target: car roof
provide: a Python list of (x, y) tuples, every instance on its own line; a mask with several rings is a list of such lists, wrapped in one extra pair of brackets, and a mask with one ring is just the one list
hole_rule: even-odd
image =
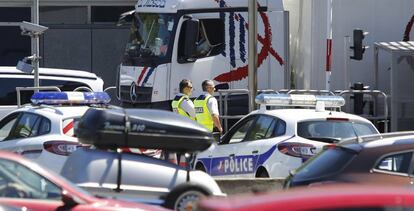
[(414, 131), (402, 131), (398, 132), (384, 133), (378, 134), (368, 135), (344, 140), (339, 144), (343, 146), (358, 145), (365, 148), (372, 148), (392, 145), (399, 144), (414, 144)]
[(293, 189), (281, 192), (274, 192), (256, 195), (244, 195), (222, 199), (209, 199), (201, 201), (199, 208), (202, 210), (207, 210), (211, 211), (216, 210), (224, 211), (235, 210), (311, 210), (343, 208), (373, 207), (406, 206), (414, 206), (414, 191), (407, 188), (386, 186), (388, 187), (362, 185), (338, 185), (332, 186), (326, 185), (322, 187), (310, 187)]
[(364, 148), (371, 148), (385, 146), (403, 144), (414, 144), (414, 135), (404, 135), (402, 136), (398, 136), (394, 137), (384, 138), (372, 141), (362, 143), (362, 144)]
[[(42, 75), (64, 76), (69, 77), (67, 76), (74, 77), (96, 78), (97, 78), (96, 74), (93, 73), (80, 70), (67, 69), (53, 68), (39, 68), (39, 74)], [(0, 66), (0, 73), (5, 74), (17, 74), (34, 75), (32, 74), (28, 74), (24, 72), (17, 69), (13, 66)]]
[(298, 122), (308, 120), (315, 119), (324, 119), (328, 117), (339, 118), (347, 118), (354, 121), (368, 122), (369, 124), (369, 120), (366, 119), (359, 116), (343, 112), (331, 111), (317, 111), (314, 109), (274, 109), (272, 110), (264, 110), (266, 111), (258, 110), (254, 111), (250, 114), (265, 114), (274, 116), (287, 120), (287, 119)]

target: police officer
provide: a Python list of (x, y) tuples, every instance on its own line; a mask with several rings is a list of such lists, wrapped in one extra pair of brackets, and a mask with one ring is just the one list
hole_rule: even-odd
[(194, 103), (196, 112), (196, 116), (197, 122), (204, 126), (212, 132), (215, 131), (222, 133), (223, 131), (219, 118), (219, 114), (218, 105), (216, 98), (212, 95), (215, 89), (213, 80), (206, 80), (202, 82), (202, 87), (203, 93), (199, 97), (195, 99)]
[(196, 115), (194, 106), (193, 102), (189, 99), (189, 96), (191, 96), (193, 88), (191, 81), (186, 79), (183, 79), (180, 83), (179, 85), (180, 93), (177, 94), (172, 102), (172, 107), (173, 111), (183, 116), (185, 116), (193, 120), (195, 120)]

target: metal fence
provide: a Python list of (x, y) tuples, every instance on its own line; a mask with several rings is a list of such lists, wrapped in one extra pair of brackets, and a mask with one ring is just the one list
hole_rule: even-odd
[[(274, 90), (258, 90), (257, 94), (258, 93), (273, 93), (296, 94), (305, 94), (324, 95), (343, 96), (347, 102), (342, 110), (348, 113), (354, 113), (349, 105), (352, 98), (355, 94), (361, 94), (364, 96), (370, 96), (370, 102), (373, 106), (372, 111), (367, 113), (357, 114), (371, 121), (378, 127), (383, 124), (382, 132), (389, 132), (388, 126), (390, 119), (389, 113), (388, 98), (387, 94), (379, 90), (338, 90), (334, 91), (324, 90), (307, 90), (285, 89), (276, 91)], [(233, 115), (229, 115), (229, 101), (231, 96), (240, 95), (238, 96), (246, 95), (247, 99), (250, 94), (249, 89), (230, 89), (226, 90), (218, 90), (219, 98), (220, 118), (224, 126), (224, 130), (228, 132), (229, 126), (229, 120), (241, 119), (248, 113)], [(379, 97), (383, 97), (381, 101)], [(246, 107), (248, 106), (246, 103)]]

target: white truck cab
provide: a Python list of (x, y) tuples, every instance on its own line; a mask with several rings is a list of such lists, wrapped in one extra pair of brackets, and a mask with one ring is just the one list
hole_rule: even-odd
[[(76, 70), (48, 68), (39, 68), (39, 76), (40, 86), (56, 86), (62, 91), (72, 91), (76, 88), (81, 87), (86, 87), (94, 91), (103, 91), (103, 80), (99, 77), (92, 73)], [(17, 98), (16, 87), (32, 87), (34, 83), (34, 75), (26, 73), (16, 69), (16, 67), (9, 66), (0, 67), (0, 119), (4, 117), (8, 113), (16, 109), (17, 109)], [(21, 91), (21, 104), (29, 103), (32, 95), (34, 91)]]
[[(138, 0), (134, 10), (124, 14), (120, 17), (120, 22), (131, 21), (130, 37), (120, 66), (118, 82), (118, 92), (120, 100), (126, 105), (132, 105), (132, 107), (151, 107), (169, 109), (170, 101), (179, 91), (179, 82), (183, 79), (189, 79), (194, 83), (193, 99), (202, 93), (201, 84), (204, 79), (213, 79), (219, 88), (230, 89), (247, 88), (248, 46), (248, 0), (156, 0)], [(283, 8), (282, 0), (274, 0), (270, 1), (258, 0), (259, 7), (258, 20), (258, 89), (280, 89), (286, 87), (288, 42), (289, 38), (287, 13)]]

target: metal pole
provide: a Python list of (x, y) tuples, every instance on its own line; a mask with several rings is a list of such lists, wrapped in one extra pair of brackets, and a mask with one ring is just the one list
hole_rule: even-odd
[(284, 37), (285, 47), (284, 45), (285, 53), (284, 60), (285, 62), (284, 67), (285, 77), (285, 81), (284, 88), (287, 89), (291, 89), (292, 82), (291, 80), (292, 74), (290, 66), (290, 28), (289, 24), (290, 22), (289, 15), (289, 11), (284, 11), (284, 30), (285, 34)]
[[(39, 35), (34, 35), (32, 38), (32, 55), (34, 55), (33, 58), (32, 63), (34, 70), (34, 87), (39, 87), (39, 58), (40, 60), (39, 53)], [(35, 24), (39, 24), (39, 0), (33, 0), (33, 21)], [(36, 93), (39, 90), (35, 90)]]
[(255, 98), (257, 91), (257, 15), (258, 13), (257, 0), (249, 0), (248, 3), (248, 31), (249, 29), (248, 38), (248, 78), (249, 100), (249, 111), (253, 111), (255, 108)]
[(333, 12), (332, 5), (332, 0), (327, 0), (327, 35), (326, 62), (326, 84), (325, 86), (326, 90), (330, 90), (331, 81), (330, 76), (331, 78), (332, 59), (332, 13)]
[(344, 86), (344, 90), (346, 90), (350, 88), (349, 75), (349, 64), (350, 56), (349, 52), (350, 46), (350, 36), (345, 36), (344, 39), (344, 81), (345, 85)]
[(374, 43), (374, 89), (378, 90), (378, 81), (379, 67), (378, 62), (379, 62), (378, 58), (379, 60), (379, 49), (376, 43)]

